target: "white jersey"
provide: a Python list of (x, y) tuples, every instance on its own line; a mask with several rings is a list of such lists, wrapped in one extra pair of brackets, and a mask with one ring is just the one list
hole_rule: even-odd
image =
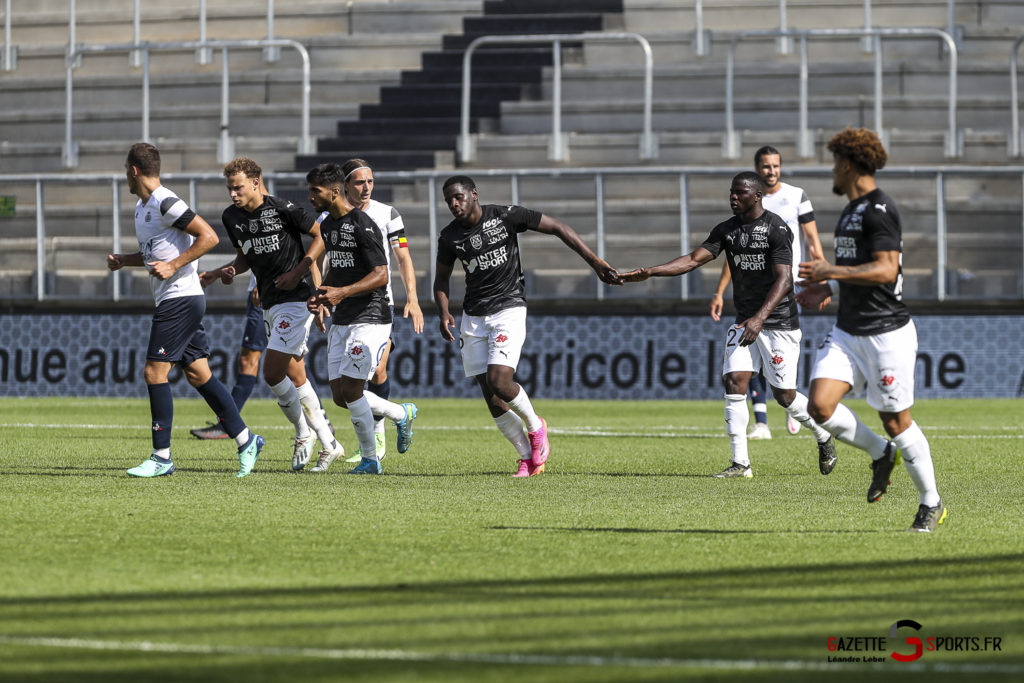
[(813, 208), (804, 190), (798, 187), (782, 182), (776, 192), (762, 195), (762, 207), (780, 216), (787, 224), (792, 232), (793, 238), (792, 250), (793, 254), (793, 272), (794, 282), (798, 280), (799, 263), (803, 260), (801, 245), (802, 230), (800, 224), (814, 220)]
[[(150, 196), (147, 202), (138, 201), (135, 212), (135, 224), (138, 243), (144, 265), (154, 261), (171, 261), (190, 248), (195, 238), (184, 230), (196, 215), (184, 201), (167, 188), (159, 185)], [(169, 299), (204, 294), (198, 275), (196, 262), (192, 261), (179, 269), (168, 280), (160, 280), (154, 277), (150, 278), (153, 295), (157, 304)]]

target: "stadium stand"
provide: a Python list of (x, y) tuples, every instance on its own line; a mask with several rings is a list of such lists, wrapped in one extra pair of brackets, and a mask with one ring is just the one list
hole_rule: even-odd
[[(731, 32), (778, 27), (778, 0), (709, 0), (703, 3), (703, 27), (711, 32), (709, 55), (696, 56), (693, 2), (672, 0), (569, 1), (481, 0), (298, 2), (279, 7), (274, 35), (302, 41), (313, 60), (313, 134), (318, 137), (318, 155), (297, 155), (297, 63), (287, 52), (277, 64), (265, 64), (258, 51), (232, 54), (232, 124), (237, 152), (258, 158), (268, 171), (305, 170), (315, 161), (364, 156), (380, 171), (463, 168), (469, 174), (491, 168), (601, 167), (638, 169), (679, 165), (745, 170), (762, 143), (781, 149), (788, 174), (811, 193), (827, 250), (841, 201), (830, 196), (827, 175), (801, 170), (831, 164), (823, 144), (839, 127), (873, 124), (872, 54), (862, 52), (859, 39), (809, 41), (809, 125), (814, 134), (813, 156), (797, 158), (798, 58), (775, 53), (773, 41), (743, 41), (736, 52), (736, 124), (742, 136), (740, 159), (723, 156), (725, 55)], [(1009, 105), (1006, 64), (1014, 39), (1024, 32), (1024, 6), (1010, 0), (956, 1), (955, 30), (959, 51), (957, 107), (963, 154), (949, 159), (944, 150), (948, 60), (938, 39), (885, 40), (883, 52), (885, 124), (893, 166), (967, 164), (998, 169), (1016, 161), (1008, 157)], [(28, 17), (13, 16), (19, 63), (15, 72), (0, 72), (0, 174), (60, 171), (67, 3), (48, 0)], [(1012, 175), (948, 173), (943, 182), (948, 259), (942, 278), (950, 296), (982, 299), (1018, 296), (1021, 289), (1020, 181)], [(474, 58), (472, 127), (478, 157), (460, 165), (456, 152), (462, 55), (468, 42), (481, 34), (636, 31), (651, 41), (654, 58), (654, 126), (659, 143), (656, 160), (639, 156), (641, 66), (634, 46), (611, 43), (565, 43), (562, 50), (562, 127), (568, 137), (569, 161), (548, 161), (552, 87), (551, 48), (488, 48)], [(217, 173), (220, 63), (197, 66), (193, 54), (153, 58), (153, 133), (165, 155), (165, 171)], [(139, 131), (139, 76), (122, 55), (87, 57), (76, 73), (75, 130), (81, 146), (79, 171), (116, 172)], [(679, 175), (608, 175), (604, 178), (607, 257), (623, 267), (653, 262), (679, 251)], [(61, 253), (84, 268), (109, 242), (109, 189), (67, 184), (47, 188), (48, 260), (57, 270), (52, 291), (94, 291), (72, 274), (64, 285), (59, 272), (74, 272)], [(901, 200), (906, 228), (907, 296), (929, 298), (936, 292), (937, 184), (933, 174), (888, 176), (884, 184)], [(591, 243), (595, 242), (595, 178), (583, 176), (520, 178), (520, 202), (567, 220)], [(3, 277), (0, 298), (30, 286), (34, 261), (33, 189), (25, 184), (0, 193), (16, 195), (18, 211), (4, 221), (2, 271), (24, 277)], [(566, 265), (563, 255), (526, 235), (522, 242), (534, 297), (592, 298), (597, 284), (587, 271)], [(406, 218), (425, 294), (430, 244), (425, 236), (430, 198), (425, 181), (379, 183)], [(79, 1), (78, 41), (123, 43), (131, 38), (130, 2)], [(688, 174), (692, 247), (726, 214), (725, 174)], [(872, 24), (879, 26), (947, 28), (947, 0), (874, 0)], [(863, 2), (789, 1), (788, 28), (862, 27)], [(263, 6), (210, 1), (209, 38), (261, 37), (266, 34)], [(195, 3), (146, 11), (142, 40), (191, 40), (197, 36)], [(198, 189), (198, 210), (217, 218), (225, 201), (216, 181)], [(512, 201), (507, 178), (479, 178), (484, 202)], [(690, 278), (690, 295), (703, 298), (713, 285), (712, 272)], [(643, 290), (646, 296), (678, 296), (679, 283), (657, 282)], [(979, 209), (984, 211), (986, 242), (976, 240)], [(122, 190), (121, 205), (128, 208), (132, 199)]]

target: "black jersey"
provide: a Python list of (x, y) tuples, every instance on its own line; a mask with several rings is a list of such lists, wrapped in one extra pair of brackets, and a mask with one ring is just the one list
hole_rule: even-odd
[[(340, 218), (334, 218), (329, 215), (321, 221), (321, 233), (326, 246), (326, 253), (324, 285), (338, 287), (354, 284), (370, 274), (376, 266), (387, 266), (388, 260), (383, 244), (384, 238), (380, 228), (362, 210), (354, 209)], [(335, 306), (332, 318), (334, 324), (348, 325), (359, 323), (387, 324), (393, 322), (385, 285), (352, 297), (345, 298)]]
[(836, 326), (849, 334), (860, 336), (879, 334), (901, 328), (910, 321), (909, 311), (902, 301), (902, 233), (901, 222), (896, 205), (888, 195), (877, 188), (867, 194), (849, 203), (840, 217), (835, 232), (835, 263), (841, 266), (854, 266), (874, 260), (873, 253), (883, 251), (900, 251), (899, 269), (896, 281), (892, 283), (869, 285), (857, 285), (839, 281), (839, 307)]
[(300, 235), (308, 234), (315, 222), (315, 216), (287, 200), (268, 195), (258, 208), (250, 212), (233, 205), (223, 211), (222, 220), (232, 244), (242, 252), (256, 278), (262, 307), (266, 310), (279, 303), (305, 301), (313, 294), (313, 284), (311, 274), (307, 272), (293, 290), (282, 290), (275, 286), (274, 281), (278, 276), (293, 269), (306, 256)]
[[(755, 315), (763, 305), (776, 279), (774, 265), (792, 266), (792, 233), (786, 222), (776, 214), (765, 210), (759, 218), (745, 225), (739, 216), (734, 216), (716, 226), (701, 246), (716, 256), (724, 249), (732, 278), (734, 304), (737, 310), (736, 324)], [(764, 322), (763, 329), (799, 330), (798, 311), (791, 287)]]
[(461, 262), (466, 274), (466, 286), (463, 307), (465, 313), (475, 316), (484, 316), (514, 307), (525, 306), (525, 283), (518, 243), (518, 234), (529, 229), (536, 230), (541, 220), (542, 213), (518, 206), (481, 205), (482, 214), (480, 222), (470, 228), (465, 227), (456, 221), (451, 222), (441, 232), (438, 240), (437, 259), (441, 263), (452, 267), (457, 257)]

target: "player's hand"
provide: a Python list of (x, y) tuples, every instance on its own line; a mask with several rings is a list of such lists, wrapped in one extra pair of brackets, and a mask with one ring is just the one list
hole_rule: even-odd
[(630, 282), (641, 282), (649, 279), (650, 275), (649, 269), (645, 268), (641, 268), (623, 273), (617, 273), (618, 277), (623, 283)]
[(146, 264), (149, 267), (151, 275), (162, 281), (166, 280), (173, 276), (177, 269), (170, 262), (158, 261), (153, 261)]
[(823, 309), (830, 301), (831, 291), (829, 287), (826, 283), (802, 281), (796, 283), (801, 288), (795, 296), (797, 303), (808, 309), (814, 308)]
[(116, 271), (124, 267), (124, 262), (123, 258), (121, 254), (109, 254), (107, 257), (107, 266), (110, 271)]
[(278, 276), (274, 281), (275, 286), (279, 289), (284, 290), (290, 290), (295, 289), (305, 274), (295, 269), (289, 271)]
[(404, 306), (403, 317), (406, 318), (412, 317), (413, 328), (415, 333), (418, 334), (422, 333), (424, 326), (424, 320), (421, 308), (417, 301), (410, 301)]
[(742, 329), (739, 341), (739, 346), (748, 346), (754, 343), (762, 328), (764, 321), (756, 315), (736, 325)]
[(723, 309), (723, 296), (716, 292), (711, 299), (709, 307), (710, 311), (710, 317), (716, 322), (721, 320), (721, 313)]
[(346, 297), (346, 292), (344, 287), (334, 287), (322, 286), (315, 291), (313, 296), (308, 301), (307, 306), (312, 311), (311, 304), (314, 303), (324, 306), (333, 307)]
[(223, 284), (228, 285), (232, 284), (236, 276), (237, 272), (233, 265), (229, 265), (220, 269), (220, 278)]
[(817, 259), (812, 261), (800, 262), (799, 267), (798, 276), (801, 281), (810, 282), (821, 282), (827, 280), (831, 277), (831, 264), (827, 261), (823, 259)]
[(254, 307), (260, 308), (261, 306), (260, 297), (258, 287), (255, 287), (251, 290), (250, 299)]
[(198, 274), (201, 285), (204, 289), (218, 279), (220, 279), (220, 273), (216, 270), (212, 271), (203, 271)]
[(314, 315), (314, 323), (318, 329), (322, 332), (326, 332), (325, 313), (325, 309), (321, 306), (317, 306), (315, 311), (311, 311)]
[(440, 329), (442, 338), (449, 342), (453, 342), (455, 338), (453, 332), (455, 321), (453, 316), (450, 313), (446, 312), (440, 316)]
[(600, 280), (606, 284), (621, 286), (623, 283), (619, 274), (616, 270), (603, 260), (599, 260), (592, 266)]

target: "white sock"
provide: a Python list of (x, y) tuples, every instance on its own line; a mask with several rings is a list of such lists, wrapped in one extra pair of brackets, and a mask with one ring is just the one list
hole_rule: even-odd
[(841, 403), (838, 403), (832, 417), (820, 425), (842, 442), (866, 451), (875, 461), (883, 457), (887, 441), (862, 423), (852, 411)]
[(154, 449), (151, 454), (168, 461), (171, 457), (169, 448), (162, 448), (160, 449)]
[(353, 423), (363, 458), (380, 461), (376, 449), (374, 431), (374, 420), (373, 413), (367, 398), (371, 393), (365, 392), (363, 397), (353, 402), (348, 403), (351, 421)]
[(531, 460), (532, 450), (523, 421), (520, 417), (510, 410), (500, 416), (494, 418), (495, 423), (500, 431), (515, 448), (520, 459)]
[(533, 432), (541, 428), (543, 425), (540, 418), (535, 412), (529, 397), (524, 389), (521, 386), (518, 395), (505, 403), (521, 418), (529, 432)]
[(828, 431), (819, 426), (810, 416), (807, 409), (808, 403), (807, 397), (800, 392), (796, 392), (795, 398), (790, 404), (784, 408), (786, 412), (805, 427), (812, 431), (818, 443), (822, 443), (828, 440), (831, 436)]
[(750, 463), (747, 445), (746, 431), (749, 420), (749, 415), (746, 405), (746, 397), (741, 394), (725, 394), (725, 412), (726, 430), (729, 437), (732, 454), (732, 462), (749, 467)]
[(764, 421), (758, 421), (767, 424), (766, 415), (767, 417), (767, 405), (764, 403), (753, 403), (753, 411), (756, 419), (757, 415), (761, 415), (765, 417)]
[(933, 464), (927, 439), (917, 424), (912, 422), (910, 428), (893, 438), (893, 442), (900, 451), (907, 471), (918, 490), (921, 504), (933, 507), (939, 503), (940, 497), (937, 491)]
[(236, 443), (239, 448), (241, 448), (247, 445), (251, 437), (250, 431), (246, 428), (235, 437)]
[(363, 396), (371, 410), (374, 417), (386, 417), (394, 422), (398, 422), (404, 419), (406, 415), (404, 407), (401, 405), (382, 398), (373, 393), (368, 391), (364, 391)]
[(308, 425), (316, 433), (317, 437), (324, 449), (334, 451), (336, 442), (321, 408), (320, 401), (308, 379), (302, 386), (296, 388), (297, 394), (299, 398), (304, 418)]
[(295, 427), (296, 438), (304, 440), (310, 436), (310, 431), (303, 415), (303, 411), (297, 391), (291, 380), (286, 378), (277, 384), (270, 387), (278, 398), (278, 403), (283, 413)]

